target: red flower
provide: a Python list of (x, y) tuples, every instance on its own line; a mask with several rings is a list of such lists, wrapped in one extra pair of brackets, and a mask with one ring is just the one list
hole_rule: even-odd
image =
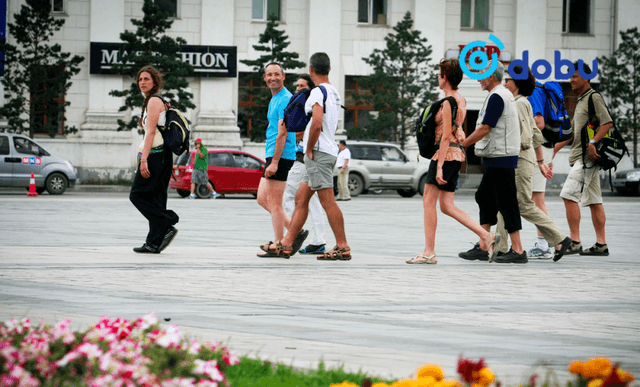
[(475, 362), (469, 359), (464, 359), (461, 354), (458, 360), (458, 366), (457, 371), (460, 375), (462, 379), (466, 382), (470, 384), (474, 382), (474, 373), (479, 371), (486, 366), (483, 358)]

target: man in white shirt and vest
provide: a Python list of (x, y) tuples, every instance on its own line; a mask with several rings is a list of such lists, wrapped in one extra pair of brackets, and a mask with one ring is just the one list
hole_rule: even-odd
[(478, 117), (475, 131), (467, 137), (463, 145), (465, 148), (475, 144), (475, 154), (482, 157), (486, 168), (480, 185), (475, 195), (480, 211), (480, 225), (489, 232), (491, 227), (497, 223), (497, 213), (501, 213), (505, 221), (505, 226), (512, 243), (511, 249), (504, 255), (495, 258), (495, 246), (491, 246), (492, 257), (488, 252), (480, 250), (478, 245), (469, 251), (460, 253), (460, 257), (471, 260), (476, 259), (493, 261), (499, 263), (527, 263), (527, 255), (522, 246), (519, 233), (522, 227), (517, 199), (517, 192), (515, 180), (515, 169), (517, 168), (521, 142), (517, 108), (514, 96), (502, 83), (504, 75), (504, 66), (500, 62), (492, 75), (479, 81), (483, 89), (489, 92)]
[(347, 201), (351, 199), (348, 184), (349, 169), (348, 165), (350, 161), (351, 157), (351, 153), (346, 145), (346, 141), (342, 140), (338, 144), (340, 151), (338, 156), (336, 165), (339, 167), (338, 174), (338, 195), (336, 200), (341, 201)]

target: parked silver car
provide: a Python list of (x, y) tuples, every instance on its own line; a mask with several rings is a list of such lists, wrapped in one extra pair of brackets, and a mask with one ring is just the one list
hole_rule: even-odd
[(635, 170), (622, 171), (616, 172), (613, 180), (612, 181), (612, 186), (616, 189), (619, 194), (624, 195), (628, 194), (631, 195), (640, 195), (640, 169), (633, 169)]
[(63, 194), (68, 187), (74, 187), (77, 177), (73, 165), (65, 158), (51, 154), (35, 141), (22, 135), (7, 133), (0, 133), (0, 187), (24, 187), (28, 189), (32, 172), (35, 176), (36, 191), (40, 194), (46, 189), (50, 194)]
[[(349, 164), (349, 179), (348, 184), (351, 196), (356, 196), (367, 191), (377, 189), (395, 189), (402, 197), (411, 197), (418, 193), (423, 193), (429, 161), (419, 162), (410, 160), (398, 146), (392, 143), (369, 141), (359, 141), (347, 140), (347, 146), (351, 153), (352, 158)], [(337, 165), (333, 173), (336, 179), (339, 172)]]

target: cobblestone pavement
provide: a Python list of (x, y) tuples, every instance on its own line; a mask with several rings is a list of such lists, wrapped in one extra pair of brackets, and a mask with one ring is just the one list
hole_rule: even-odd
[[(524, 265), (505, 265), (463, 261), (456, 253), (471, 248), (476, 235), (440, 213), (436, 247), (438, 265), (405, 265), (404, 260), (422, 251), (424, 241), (421, 197), (407, 199), (392, 195), (362, 196), (340, 204), (345, 217), (347, 236), (355, 258), (347, 262), (320, 262), (312, 256), (294, 255), (290, 260), (257, 258), (258, 245), (273, 238), (268, 214), (249, 196), (231, 196), (227, 199), (187, 201), (170, 194), (169, 206), (181, 216), (178, 238), (160, 255), (135, 255), (130, 248), (140, 245), (146, 233), (146, 222), (122, 193), (70, 193), (60, 196), (41, 195), (37, 198), (0, 193), (0, 320), (16, 317), (44, 318), (52, 323), (64, 317), (72, 318), (76, 327), (86, 327), (103, 314), (131, 318), (151, 312), (203, 340), (223, 340), (235, 353), (285, 362), (299, 367), (315, 367), (321, 359), (331, 366), (345, 365), (345, 369), (394, 378), (410, 376), (424, 362), (440, 363), (448, 376), (454, 376), (458, 356), (484, 359), (506, 385), (522, 384), (531, 372), (543, 372), (542, 362), (562, 381), (567, 379), (566, 367), (571, 360), (607, 355), (638, 376), (640, 372), (640, 265), (638, 260), (640, 199), (634, 198), (605, 197), (608, 242), (612, 254), (608, 257), (565, 256), (561, 261), (536, 260)], [(564, 232), (568, 232), (562, 200), (551, 196), (547, 202), (550, 214)], [(582, 243), (588, 247), (596, 241), (588, 209), (582, 209)], [(477, 207), (471, 195), (456, 196), (457, 205), (477, 219)], [(536, 236), (533, 226), (523, 221), (522, 241), (529, 248)], [(335, 243), (329, 230), (328, 245)]]

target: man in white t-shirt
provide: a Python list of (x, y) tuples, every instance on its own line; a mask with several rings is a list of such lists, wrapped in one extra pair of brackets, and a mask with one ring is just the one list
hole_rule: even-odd
[[(303, 138), (303, 150), (305, 154), (304, 160), (307, 171), (303, 178), (295, 198), (295, 207), (288, 232), (282, 240), (277, 242), (277, 253), (281, 256), (286, 258), (295, 253), (291, 247), (296, 237), (307, 219), (309, 200), (316, 191), (326, 213), (336, 241), (336, 247), (316, 257), (320, 260), (351, 260), (351, 252), (345, 235), (343, 215), (335, 200), (333, 189), (333, 171), (339, 151), (335, 139), (341, 103), (340, 97), (334, 86), (329, 83), (330, 59), (326, 53), (318, 52), (311, 56), (309, 70), (312, 81), (318, 86), (312, 90), (305, 106), (305, 111), (312, 114), (312, 118), (306, 127)], [(324, 94), (322, 88), (326, 93), (326, 99)]]
[(338, 201), (342, 200), (347, 201), (351, 199), (348, 184), (349, 169), (348, 164), (351, 158), (351, 154), (349, 150), (346, 145), (346, 141), (342, 140), (338, 144), (340, 151), (337, 160), (337, 164), (339, 168), (338, 181), (338, 195), (336, 199)]

